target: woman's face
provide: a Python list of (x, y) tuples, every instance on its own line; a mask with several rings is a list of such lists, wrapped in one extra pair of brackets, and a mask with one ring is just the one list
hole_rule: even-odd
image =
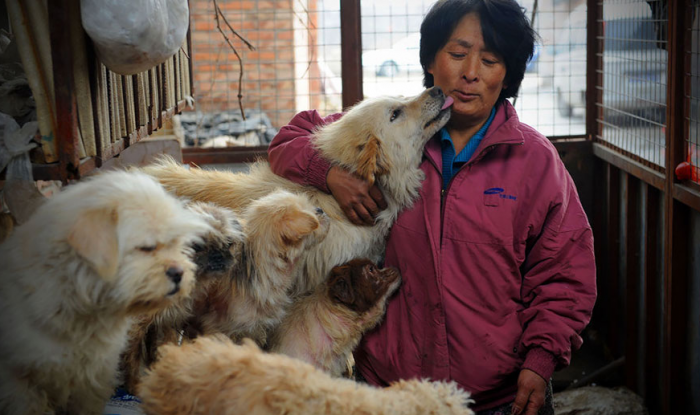
[(487, 119), (503, 88), (506, 70), (502, 57), (487, 49), (483, 38), (479, 16), (475, 13), (469, 13), (463, 17), (451, 35), (445, 46), (438, 51), (433, 62), (427, 71), (434, 76), (434, 85), (441, 87), (445, 93), (454, 99), (451, 123), (469, 126), (477, 125)]

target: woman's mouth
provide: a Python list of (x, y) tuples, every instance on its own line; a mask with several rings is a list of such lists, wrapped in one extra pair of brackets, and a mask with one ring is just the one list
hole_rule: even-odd
[(461, 91), (457, 90), (453, 91), (453, 96), (454, 96), (461, 101), (469, 101), (477, 99), (479, 96), (478, 94)]

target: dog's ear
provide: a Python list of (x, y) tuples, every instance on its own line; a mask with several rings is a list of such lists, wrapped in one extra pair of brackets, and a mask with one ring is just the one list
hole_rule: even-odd
[(366, 142), (360, 146), (359, 145), (358, 166), (356, 172), (359, 176), (369, 182), (370, 186), (374, 183), (377, 177), (389, 171), (386, 159), (381, 148), (381, 142), (377, 136), (370, 134)]
[(338, 302), (342, 303), (348, 306), (352, 306), (355, 301), (355, 294), (350, 282), (350, 273), (348, 267), (338, 267), (340, 270), (334, 270), (334, 273), (338, 272), (339, 276), (330, 282), (329, 293), (330, 297), (334, 299)]
[(287, 246), (295, 246), (300, 244), (305, 237), (317, 229), (320, 225), (317, 218), (305, 212), (302, 212), (292, 209), (284, 215), (278, 224), (280, 235), (284, 244)]
[(110, 209), (99, 209), (86, 212), (75, 222), (68, 236), (67, 242), (81, 257), (85, 259), (102, 278), (108, 280), (116, 274), (119, 256), (116, 228), (118, 217), (116, 210)]

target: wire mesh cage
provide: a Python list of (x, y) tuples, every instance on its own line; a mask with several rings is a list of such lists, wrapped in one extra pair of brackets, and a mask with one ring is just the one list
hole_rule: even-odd
[(660, 11), (666, 5), (660, 0), (610, 0), (602, 3), (602, 18), (599, 22), (600, 28), (599, 47), (602, 64), (600, 72), (602, 99), (599, 114), (603, 115), (598, 120), (602, 128), (598, 139), (637, 161), (661, 172), (665, 167), (666, 101), (668, 60), (666, 30), (667, 22)]

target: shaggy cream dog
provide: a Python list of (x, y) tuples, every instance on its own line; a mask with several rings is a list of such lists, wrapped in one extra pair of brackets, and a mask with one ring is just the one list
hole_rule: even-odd
[(170, 306), (154, 314), (146, 314), (140, 317), (130, 330), (128, 346), (122, 357), (123, 382), (126, 390), (133, 394), (137, 383), (144, 370), (155, 360), (157, 347), (164, 343), (178, 341), (182, 333), (186, 337), (193, 336), (189, 331), (196, 330), (187, 326), (193, 315), (192, 304), (196, 301), (203, 301), (208, 293), (211, 285), (218, 281), (230, 283), (235, 269), (240, 268), (245, 238), (241, 225), (232, 211), (210, 203), (194, 202), (188, 205), (188, 209), (195, 213), (211, 226), (211, 230), (204, 235), (202, 241), (195, 243), (193, 260), (196, 265), (195, 285), (190, 296), (182, 297)]
[(280, 353), (303, 360), (337, 377), (341, 376), (347, 369), (346, 363), (365, 332), (377, 325), (385, 313), (387, 299), (399, 287), (401, 280), (399, 272), (394, 268), (378, 269), (372, 261), (364, 259), (357, 259), (340, 266), (334, 267), (328, 280), (317, 287), (314, 293), (296, 302), (280, 325), (270, 341), (270, 351)]
[(51, 411), (74, 414), (99, 414), (116, 385), (119, 356), (125, 346), (132, 316), (166, 307), (178, 298), (189, 294), (194, 281), (190, 245), (209, 229), (208, 225), (169, 194), (152, 178), (140, 173), (110, 172), (70, 186), (47, 201), (0, 246), (0, 262), (3, 266), (0, 288), (0, 414), (43, 414)]
[(267, 163), (259, 162), (252, 166), (249, 174), (185, 168), (172, 160), (165, 159), (144, 168), (145, 172), (154, 176), (170, 191), (193, 199), (212, 202), (237, 210), (244, 208), (256, 199), (280, 188), (307, 195), (313, 204), (323, 209), (331, 219), (329, 234), (325, 242), (304, 253), (296, 270), (300, 283), (296, 288), (297, 293), (311, 291), (326, 278), (331, 268), (355, 258), (365, 257), (377, 262), (383, 254), (386, 235), (401, 210), (411, 205), (417, 196), (424, 174), (419, 168), (425, 143), (448, 121), (450, 114), (449, 103), (441, 89), (434, 87), (413, 98), (378, 97), (366, 100), (355, 106), (339, 120), (320, 129), (314, 136), (313, 143), (326, 159), (378, 184), (388, 205), (378, 216), (374, 227), (352, 225), (332, 196), (309, 186), (301, 186), (274, 174)]
[(263, 346), (266, 342), (268, 332), (278, 324), (284, 316), (291, 302), (289, 291), (295, 282), (294, 267), (301, 255), (319, 244), (326, 236), (330, 222), (323, 211), (312, 205), (306, 197), (279, 190), (258, 199), (248, 206), (241, 215), (246, 241), (241, 266), (233, 270), (231, 279), (221, 279), (209, 285), (207, 295), (195, 301), (192, 327), (198, 327), (201, 333), (222, 333), (237, 341), (247, 336)]
[(161, 348), (161, 356), (140, 385), (140, 396), (143, 402), (142, 407), (148, 415), (203, 414), (233, 415), (238, 414), (263, 415), (307, 415), (311, 414), (348, 415), (363, 414), (396, 415), (473, 415), (472, 411), (468, 409), (469, 395), (452, 383), (411, 380), (398, 382), (385, 389), (379, 389), (345, 379), (334, 378), (306, 363), (283, 355), (263, 353), (250, 341), (239, 347), (224, 339), (201, 337), (193, 343), (181, 346), (167, 345)]

